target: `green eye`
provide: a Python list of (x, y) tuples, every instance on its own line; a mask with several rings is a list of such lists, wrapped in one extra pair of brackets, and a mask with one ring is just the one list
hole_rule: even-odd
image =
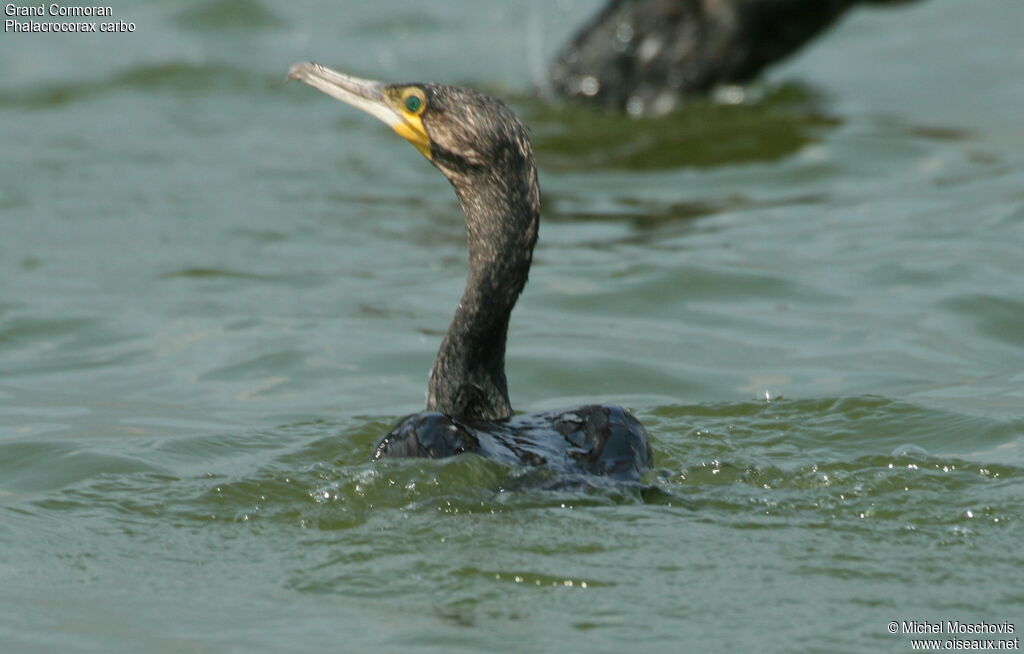
[(423, 104), (423, 100), (416, 95), (409, 95), (405, 100), (405, 106), (408, 111), (413, 113), (418, 112), (422, 108)]

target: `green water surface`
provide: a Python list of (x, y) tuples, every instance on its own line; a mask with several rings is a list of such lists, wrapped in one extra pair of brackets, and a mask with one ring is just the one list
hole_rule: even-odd
[[(910, 635), (888, 633), (889, 621), (957, 620), (1024, 625), (1024, 7), (1018, 0), (930, 0), (897, 10), (861, 10), (756, 87), (696, 103), (675, 116), (636, 122), (537, 100), (533, 85), (560, 42), (602, 3), (587, 0), (441, 3), (198, 1), (119, 2), (112, 18), (135, 22), (133, 34), (0, 34), (0, 652), (910, 652)], [(601, 400), (629, 406), (651, 431), (656, 463), (644, 489), (599, 484), (593, 490), (531, 491), (540, 474), (473, 458), (368, 463), (373, 442), (401, 416), (422, 408), (427, 372), (465, 280), (464, 229), (451, 188), (414, 150), (374, 120), (284, 77), (291, 63), (311, 59), (371, 78), (472, 84), (507, 99), (531, 127), (541, 167), (544, 213), (535, 265), (511, 326), (507, 371), (514, 406), (525, 412)]]

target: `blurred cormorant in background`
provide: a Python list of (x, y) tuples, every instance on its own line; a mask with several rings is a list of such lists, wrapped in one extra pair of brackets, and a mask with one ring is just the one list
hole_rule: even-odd
[(562, 95), (579, 98), (606, 109), (637, 115), (663, 115), (681, 106), (688, 97), (705, 93), (719, 85), (749, 82), (768, 66), (792, 53), (836, 21), (845, 11), (858, 4), (903, 4), (915, 0), (612, 0), (565, 45), (548, 71), (548, 83), (553, 90)]

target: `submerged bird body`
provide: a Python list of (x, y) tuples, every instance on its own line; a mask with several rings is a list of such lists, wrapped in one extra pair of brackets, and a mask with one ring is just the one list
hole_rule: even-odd
[(540, 199), (535, 162), (526, 129), (504, 103), (469, 89), (435, 84), (390, 85), (351, 77), (312, 63), (293, 66), (288, 75), (377, 117), (410, 142), (450, 180), (465, 216), (468, 253), (468, 274), (465, 290), (433, 365), (427, 391), (426, 412), (406, 417), (376, 445), (373, 457), (447, 457), (467, 451), (510, 463), (547, 466), (557, 470), (634, 478), (651, 466), (651, 451), (645, 430), (635, 418), (619, 407), (594, 405), (568, 410), (513, 416), (503, 365), (510, 315), (526, 283), (538, 232)]
[(572, 409), (513, 416), (505, 421), (482, 421), (458, 418), (438, 412), (426, 412), (408, 416), (378, 442), (373, 455), (374, 459), (386, 457), (418, 457), (441, 458), (463, 453), (473, 453), (505, 463), (548, 467), (560, 473), (586, 473), (627, 480), (635, 479), (651, 466), (652, 455), (644, 428), (631, 414), (620, 407), (604, 405), (589, 405)]

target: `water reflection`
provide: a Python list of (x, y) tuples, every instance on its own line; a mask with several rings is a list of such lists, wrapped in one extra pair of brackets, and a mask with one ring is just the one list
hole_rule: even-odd
[(828, 130), (840, 124), (840, 120), (827, 112), (823, 97), (811, 88), (794, 84), (764, 88), (763, 94), (746, 94), (756, 98), (740, 103), (724, 103), (711, 100), (697, 100), (672, 115), (648, 119), (628, 120), (618, 115), (601, 112), (576, 104), (545, 105), (535, 100), (525, 104), (524, 114), (533, 131), (535, 146), (542, 165), (549, 168), (592, 170), (607, 169), (656, 170), (687, 166), (702, 168), (744, 163), (777, 161), (812, 143), (819, 142)]

